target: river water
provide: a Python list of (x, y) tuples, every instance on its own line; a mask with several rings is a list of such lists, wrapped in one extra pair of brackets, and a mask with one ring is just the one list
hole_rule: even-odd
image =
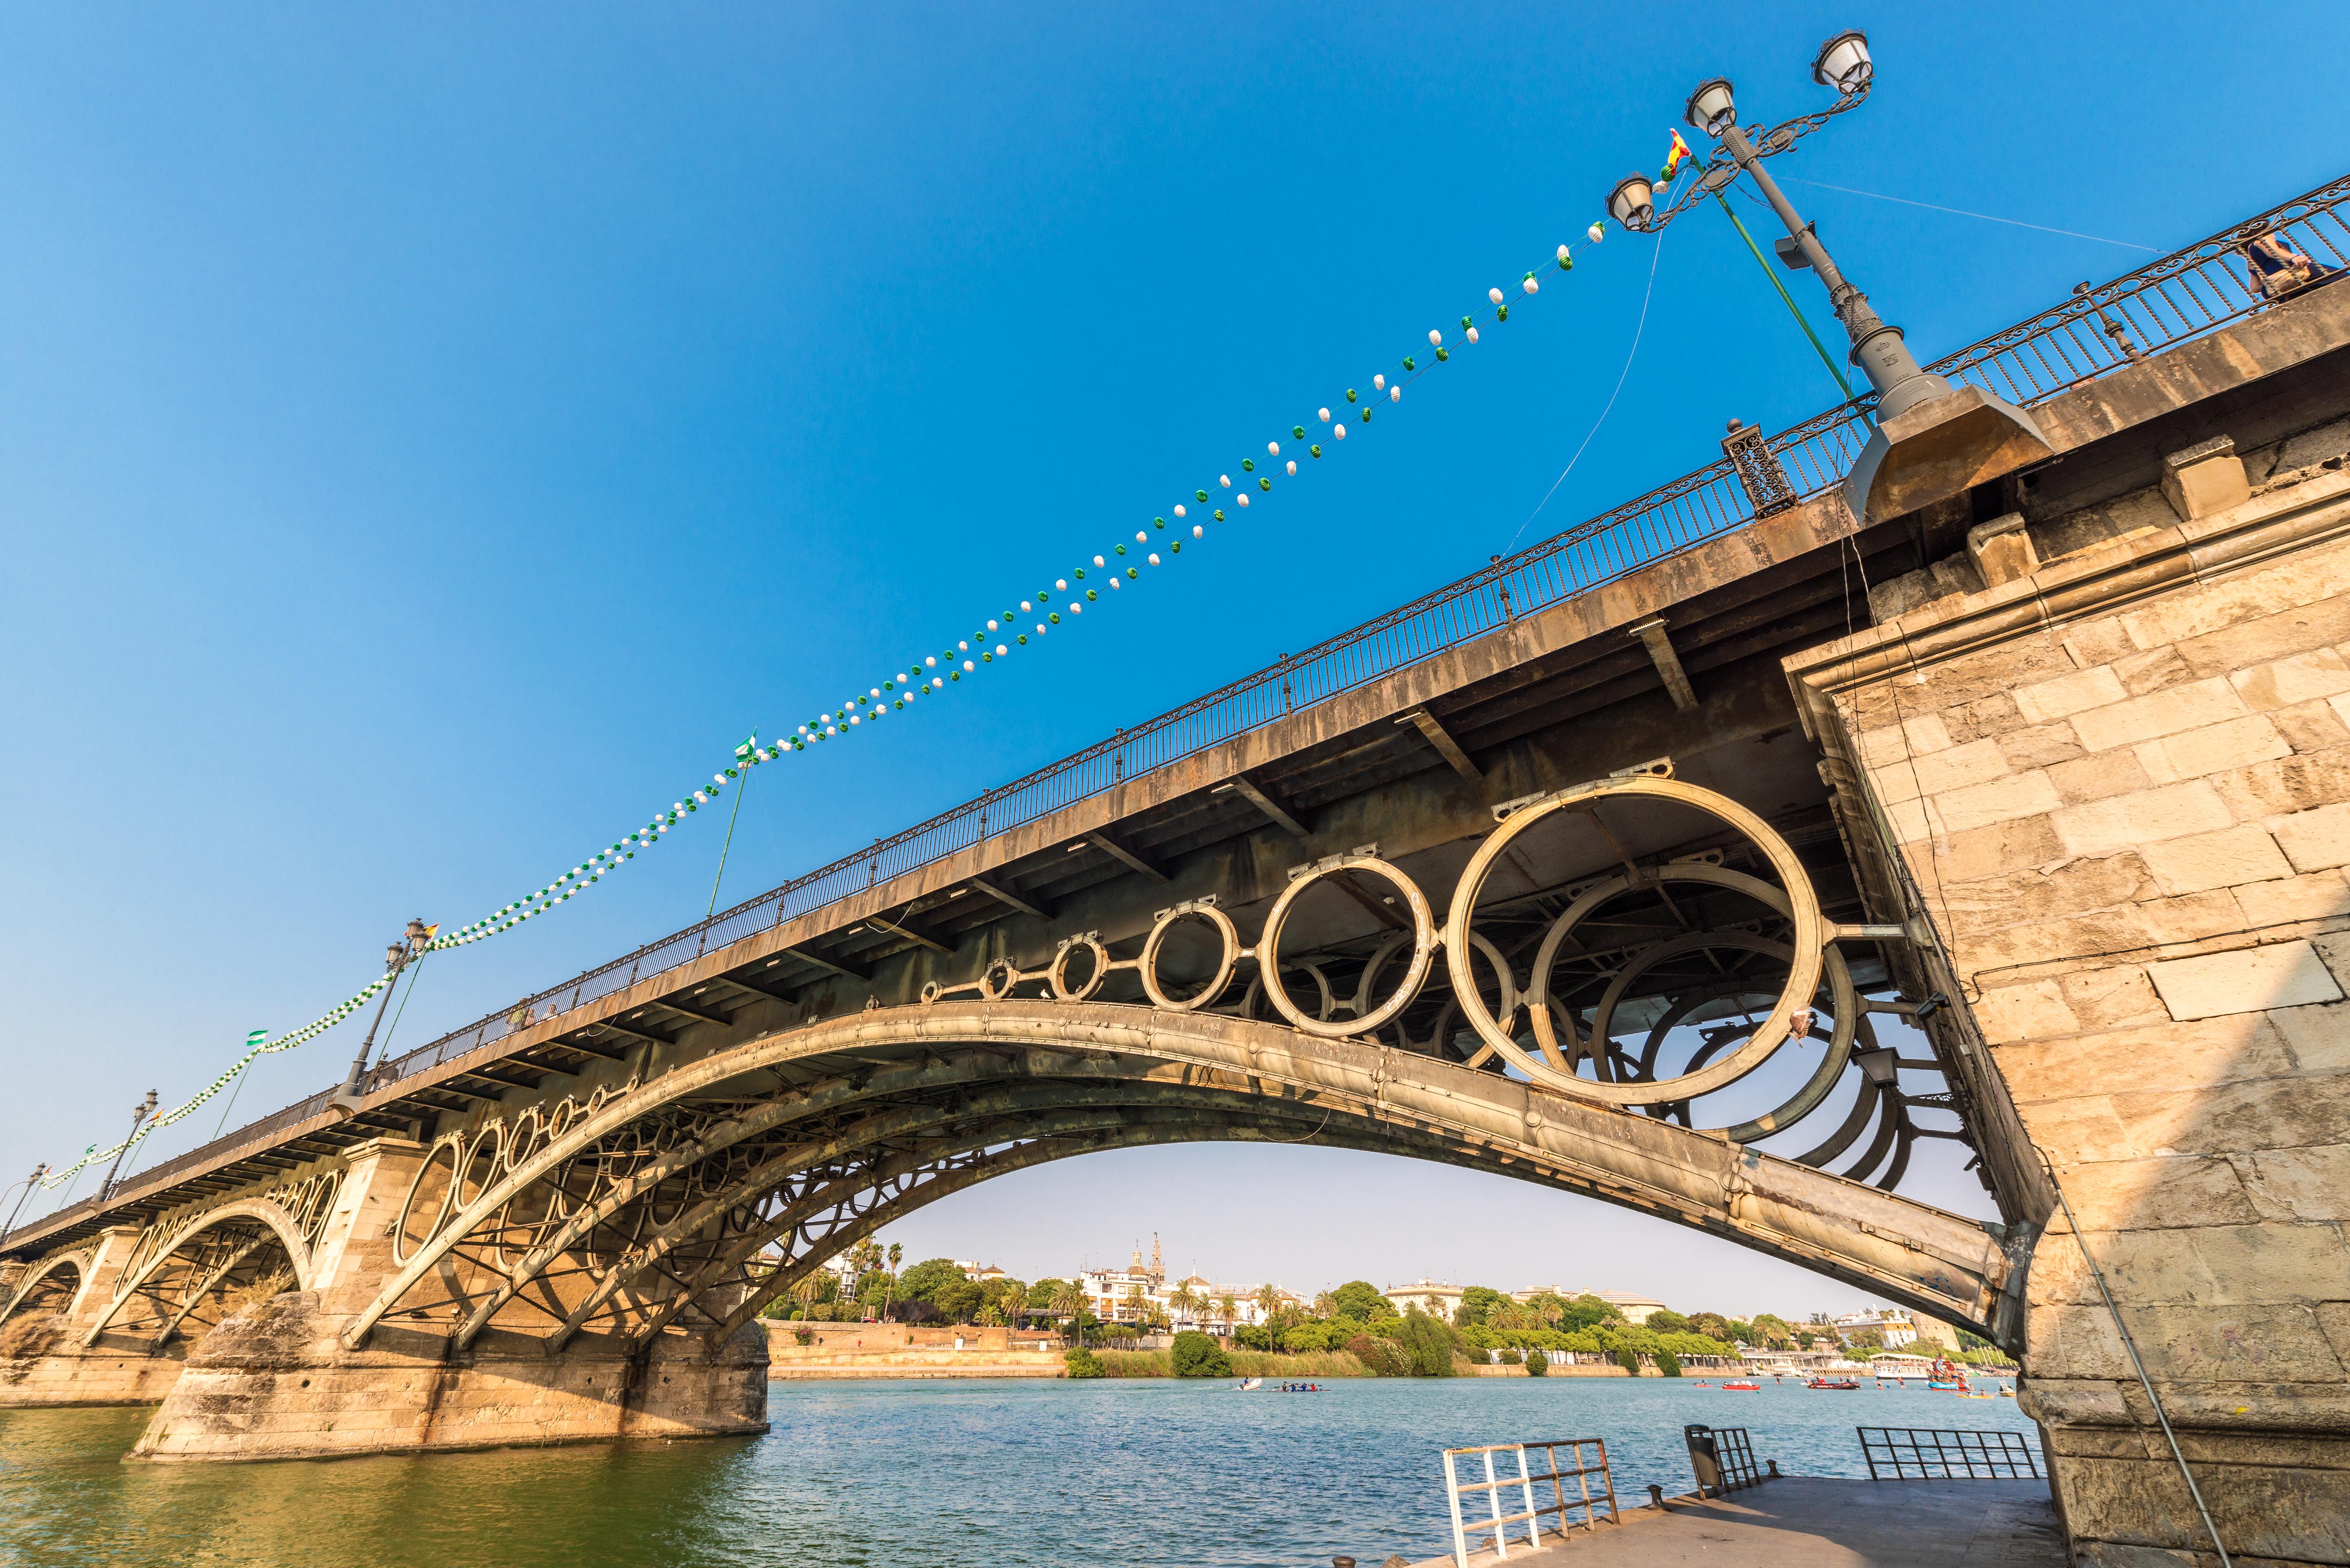
[(1648, 1481), (1678, 1493), (1692, 1484), (1680, 1428), (1690, 1421), (1750, 1428), (1756, 1454), (1792, 1474), (1865, 1476), (1856, 1425), (2034, 1430), (2012, 1400), (1964, 1400), (1918, 1388), (1816, 1393), (1788, 1383), (1745, 1395), (1674, 1379), (1343, 1380), (1319, 1395), (1239, 1394), (1229, 1384), (1159, 1380), (785, 1383), (771, 1386), (772, 1432), (763, 1438), (620, 1444), (321, 1462), (161, 1466), (120, 1462), (150, 1415), (146, 1409), (0, 1411), (0, 1564), (282, 1564), (291, 1568), (596, 1568), (974, 1564), (1001, 1568), (1086, 1562), (1189, 1568), (1324, 1564), (1341, 1552), (1374, 1564), (1394, 1551), (1416, 1560), (1450, 1549), (1439, 1454), (1443, 1448), (1534, 1438), (1604, 1437), (1623, 1505), (1644, 1503)]

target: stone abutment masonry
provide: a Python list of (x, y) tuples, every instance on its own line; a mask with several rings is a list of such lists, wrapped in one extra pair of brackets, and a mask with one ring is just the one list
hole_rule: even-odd
[(1945, 1052), (1987, 1057), (2083, 1229), (2052, 1213), (2027, 1274), (2023, 1406), (2046, 1431), (2059, 1500), (2081, 1561), (2137, 1567), (2217, 1560), (2083, 1253), (2095, 1257), (2235, 1560), (2339, 1565), (2350, 1556), (2350, 422), (2336, 421), (2245, 454), (2208, 438), (2168, 459), (2157, 481), (2085, 514), (2003, 530), (1994, 554), (1877, 587), (1878, 626), (1786, 662), (1883, 918), (1923, 917), (1939, 935), (1916, 983), (1954, 989), (1964, 1003), (1936, 1024)]

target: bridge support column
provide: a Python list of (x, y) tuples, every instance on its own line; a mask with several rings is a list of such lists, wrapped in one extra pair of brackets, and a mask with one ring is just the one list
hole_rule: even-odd
[[(2077, 551), (1990, 591), (1949, 597), (1787, 662), (1881, 919), (1929, 922), (1934, 942), (1902, 957), (1913, 986), (1947, 990), (1960, 1003), (1929, 1024), (1956, 1080), (1978, 1073), (1977, 1131), (2015, 1130), (2025, 1147), (1984, 1149), (2011, 1215), (2048, 1222), (2029, 1268), (2022, 1405), (2042, 1424), (2078, 1561), (2134, 1567), (2210, 1562), (2210, 1540), (2086, 1259), (2100, 1270), (2228, 1549), (2240, 1563), (2350, 1563), (2350, 476), (2327, 472), (2204, 517)], [(2077, 1237), (2053, 1206), (2043, 1159), (2081, 1221)]]
[(152, 1404), (165, 1397), (181, 1373), (181, 1362), (174, 1354), (152, 1355), (108, 1344), (84, 1348), (79, 1341), (117, 1290), (124, 1268), (142, 1232), (140, 1227), (124, 1226), (103, 1230), (71, 1265), (78, 1278), (71, 1297), (57, 1311), (15, 1314), (0, 1331), (0, 1407), (89, 1407)]
[(767, 1353), (755, 1323), (712, 1355), (702, 1353), (701, 1339), (660, 1342), (648, 1356), (633, 1357), (596, 1335), (582, 1335), (551, 1357), (534, 1336), (489, 1334), (463, 1354), (451, 1353), (450, 1320), (385, 1322), (359, 1352), (345, 1350), (339, 1335), (398, 1271), (391, 1231), (426, 1148), (409, 1140), (380, 1138), (349, 1150), (350, 1168), (315, 1253), (310, 1288), (285, 1293), (224, 1319), (198, 1345), (130, 1457), (155, 1460), (247, 1460), (529, 1445), (644, 1436), (676, 1437), (764, 1431)]

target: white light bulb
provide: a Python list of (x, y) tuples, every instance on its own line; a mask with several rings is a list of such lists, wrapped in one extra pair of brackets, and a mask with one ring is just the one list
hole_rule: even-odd
[(1503, 290), (1498, 287), (1491, 287), (1489, 291), (1489, 299), (1493, 305), (1498, 306), (1503, 302), (1504, 296)]
[(1326, 406), (1317, 410), (1317, 419), (1320, 422), (1328, 423), (1331, 418), (1330, 411)]
[(1442, 341), (1440, 330), (1431, 329), (1428, 335), (1431, 347), (1440, 346)]
[(1066, 591), (1068, 586), (1066, 580), (1055, 578), (1055, 587), (1056, 591)]
[(1202, 526), (1199, 525), (1194, 525), (1192, 529), (1192, 536), (1196, 539), (1202, 537), (1204, 531)]

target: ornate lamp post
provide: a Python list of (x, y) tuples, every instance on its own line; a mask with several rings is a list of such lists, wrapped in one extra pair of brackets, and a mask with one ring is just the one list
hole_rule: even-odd
[(391, 999), (400, 973), (427, 951), (433, 930), (419, 918), (411, 919), (402, 934), (386, 948), (387, 982), (376, 1014), (354, 1058), (343, 1085), (329, 1100), (329, 1106), (348, 1115), (357, 1109), (359, 1082), (368, 1070), (377, 1033)]
[(4, 1239), (14, 1231), (17, 1219), (26, 1202), (42, 1177), (47, 1173), (48, 1168), (47, 1162), (39, 1162), (34, 1167), (32, 1172), (22, 1183), (24, 1190), (19, 1196), (6, 1227), (0, 1229), (0, 1239)]
[[(140, 1126), (154, 1114), (158, 1104), (158, 1092), (151, 1088), (140, 1102), (133, 1106), (131, 1132), (135, 1136)], [(127, 1138), (124, 1147), (119, 1150), (99, 1189), (99, 1200), (101, 1204), (111, 1195), (117, 1175), (130, 1148)]]
[[(1835, 89), (1838, 101), (1822, 111), (1751, 132), (1738, 125), (1731, 82), (1717, 77), (1700, 85), (1685, 105), (1686, 123), (1718, 142), (1720, 150), (1661, 211), (1656, 207), (1654, 182), (1638, 172), (1619, 182), (1607, 196), (1607, 211), (1627, 231), (1655, 234), (1699, 201), (1748, 174), (1789, 234), (1774, 247), (1783, 264), (1816, 272), (1851, 342), (1850, 359), (1865, 372), (1877, 395), (1877, 428), (1846, 483), (1846, 497), (1855, 516), (1865, 523), (1882, 520), (2051, 454), (2045, 440), (2029, 414), (1976, 388), (1958, 388), (1922, 369), (1908, 348), (1901, 329), (1884, 321), (1830, 257), (1813, 225), (1804, 221), (1762, 164), (1835, 117), (1865, 102), (1874, 78), (1866, 35), (1848, 29), (1824, 43), (1812, 67), (1814, 81)], [(1881, 472), (1886, 458), (1929, 431), (1937, 432), (1918, 462)]]

